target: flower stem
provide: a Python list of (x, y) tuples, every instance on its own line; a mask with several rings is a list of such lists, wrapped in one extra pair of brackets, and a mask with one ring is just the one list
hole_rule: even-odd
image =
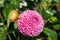
[(19, 40), (19, 34), (18, 36), (18, 40)]
[(7, 34), (9, 38), (9, 40), (12, 40), (9, 34), (7, 32)]
[(4, 21), (0, 12), (0, 17), (3, 24), (5, 27), (4, 22)]
[[(5, 30), (6, 24), (5, 26), (3, 18), (0, 11), (0, 17), (3, 24)], [(9, 36), (9, 40), (11, 40), (11, 38), (8, 32), (7, 33), (8, 38)], [(7, 31), (6, 29), (5, 31)]]
[(31, 40), (34, 40), (33, 36)]

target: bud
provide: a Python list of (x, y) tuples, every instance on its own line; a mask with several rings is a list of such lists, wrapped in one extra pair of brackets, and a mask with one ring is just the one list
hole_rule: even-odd
[(19, 17), (20, 19), (20, 16), (18, 16), (18, 10), (13, 10), (9, 13), (8, 18), (11, 22), (15, 22)]

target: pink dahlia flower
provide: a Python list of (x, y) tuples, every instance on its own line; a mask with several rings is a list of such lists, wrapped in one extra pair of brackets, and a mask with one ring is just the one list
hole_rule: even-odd
[(44, 26), (44, 21), (42, 17), (38, 12), (31, 10), (26, 10), (28, 11), (24, 11), (20, 16), (22, 17), (18, 20), (18, 26), (19, 32), (20, 32), (24, 35), (34, 37), (34, 36), (38, 36), (42, 31)]

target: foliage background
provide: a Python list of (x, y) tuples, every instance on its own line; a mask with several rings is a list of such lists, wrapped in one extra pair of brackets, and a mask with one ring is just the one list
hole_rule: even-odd
[[(60, 0), (0, 0), (0, 23), (3, 23), (5, 25), (0, 25), (0, 40), (59, 40), (60, 38), (59, 39), (60, 35)], [(18, 9), (19, 13), (20, 16), (20, 13), (24, 11), (25, 10), (30, 9), (31, 10), (35, 10), (39, 12), (43, 17), (45, 22), (44, 30), (43, 31), (39, 36), (35, 37), (32, 38), (32, 37), (23, 36), (22, 34), (18, 32), (17, 25), (16, 21), (15, 23), (14, 21), (13, 23), (9, 21), (8, 16), (8, 15), (11, 10), (16, 10), (14, 9)], [(22, 5), (19, 3), (23, 3), (25, 2), (28, 4), (25, 6), (23, 5), (21, 9), (20, 5)]]

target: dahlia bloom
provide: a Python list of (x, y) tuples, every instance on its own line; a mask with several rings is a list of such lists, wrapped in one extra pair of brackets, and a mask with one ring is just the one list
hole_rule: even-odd
[(24, 35), (32, 37), (37, 36), (42, 32), (44, 25), (44, 21), (42, 17), (38, 12), (31, 10), (26, 10), (28, 11), (24, 11), (20, 16), (22, 17), (18, 20), (18, 25), (17, 23), (18, 27), (19, 32), (20, 32)]

